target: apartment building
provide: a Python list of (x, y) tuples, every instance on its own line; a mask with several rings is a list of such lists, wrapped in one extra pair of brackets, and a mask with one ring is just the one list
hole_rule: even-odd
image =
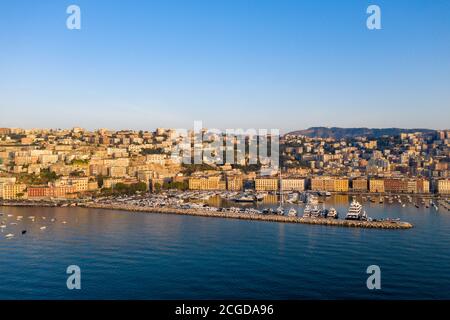
[(1, 198), (5, 200), (12, 200), (21, 199), (26, 197), (26, 190), (27, 186), (24, 184), (8, 183), (0, 183), (0, 198)]
[(279, 182), (277, 178), (256, 178), (255, 181), (255, 187), (256, 191), (277, 191), (278, 189)]
[(311, 178), (311, 190), (315, 191), (319, 191), (342, 192), (348, 192), (349, 190), (349, 180), (346, 178), (341, 178), (321, 177)]
[(385, 187), (384, 180), (382, 179), (370, 179), (369, 182), (369, 191), (372, 193), (384, 193), (385, 191)]
[(358, 178), (352, 180), (352, 190), (356, 192), (367, 192), (368, 190), (368, 180), (365, 178)]
[(33, 199), (56, 198), (60, 199), (65, 198), (72, 198), (76, 191), (75, 186), (69, 185), (62, 185), (60, 186), (32, 186), (28, 187), (28, 199)]
[(234, 191), (239, 191), (243, 189), (243, 180), (241, 177), (237, 177), (233, 176), (234, 177), (227, 177), (226, 182), (226, 186), (227, 190)]
[(211, 176), (209, 177), (201, 177), (189, 178), (188, 182), (189, 188), (189, 189), (194, 190), (224, 190), (226, 189), (226, 185), (225, 181), (222, 181), (220, 176)]
[(305, 179), (299, 178), (283, 178), (281, 182), (281, 186), (283, 191), (298, 191), (300, 192), (305, 190)]
[(450, 194), (450, 179), (442, 179), (437, 181), (437, 192), (440, 194), (446, 194), (446, 195)]

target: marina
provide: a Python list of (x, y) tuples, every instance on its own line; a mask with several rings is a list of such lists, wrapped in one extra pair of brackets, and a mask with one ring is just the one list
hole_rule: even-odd
[[(112, 209), (133, 212), (140, 212), (188, 215), (207, 217), (242, 219), (271, 222), (313, 224), (331, 226), (363, 228), (396, 229), (409, 229), (414, 226), (406, 221), (402, 221), (396, 217), (372, 217), (359, 201), (368, 205), (373, 205), (372, 197), (334, 195), (333, 199), (342, 199), (342, 204), (347, 203), (347, 208), (339, 212), (334, 206), (326, 206), (330, 196), (311, 193), (296, 193), (292, 192), (278, 193), (255, 193), (247, 192), (242, 194), (237, 192), (184, 192), (171, 191), (155, 194), (148, 194), (142, 195), (98, 198), (83, 202), (43, 204), (49, 206), (73, 207), (74, 206), (101, 209)], [(411, 206), (413, 198), (406, 198), (404, 204), (400, 197), (387, 197), (389, 205), (394, 203), (394, 198), (401, 207), (405, 207), (407, 202)], [(444, 202), (426, 200), (433, 208), (446, 207)], [(4, 203), (4, 205), (31, 205), (40, 206), (42, 203)], [(35, 222), (35, 216), (28, 218)], [(17, 217), (18, 222), (24, 217)]]
[[(110, 209), (133, 212), (186, 215), (232, 219), (287, 223), (359, 228), (382, 229), (413, 229), (413, 224), (394, 215), (389, 215), (389, 209), (384, 216), (372, 216), (375, 207), (393, 206), (406, 210), (410, 208), (417, 210), (424, 209), (445, 214), (450, 211), (449, 199), (413, 195), (333, 194), (310, 192), (254, 192), (250, 191), (242, 192), (218, 191), (189, 191), (183, 192), (175, 191), (129, 196), (103, 197), (81, 201), (63, 202), (47, 201), (31, 202), (27, 201), (15, 202), (1, 202), (2, 206), (25, 207), (80, 207), (98, 209)], [(10, 214), (0, 213), (0, 229), (5, 238), (12, 239), (20, 230), (14, 234), (6, 234), (8, 225), (15, 226), (25, 218), (22, 214), (14, 217)], [(40, 221), (46, 221), (46, 216), (31, 215), (26, 218), (31, 222)], [(41, 233), (47, 229), (46, 225), (40, 227)], [(340, 209), (335, 208), (336, 200), (340, 204)], [(58, 222), (51, 218), (50, 223)], [(13, 218), (13, 221), (7, 222), (8, 218)]]

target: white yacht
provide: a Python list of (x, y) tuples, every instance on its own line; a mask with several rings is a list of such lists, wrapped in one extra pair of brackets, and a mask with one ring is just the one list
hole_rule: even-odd
[(315, 218), (320, 217), (321, 213), (321, 211), (318, 207), (317, 205), (316, 205), (312, 207), (311, 211), (310, 216)]
[(329, 210), (325, 207), (325, 203), (324, 205), (323, 203), (322, 208), (320, 211), (320, 215), (323, 217), (327, 217)]
[(362, 210), (362, 205), (354, 199), (353, 199), (352, 203), (351, 203), (347, 214), (345, 219), (348, 220), (367, 220), (367, 216), (365, 212), (365, 211)]
[(307, 198), (307, 203), (305, 206), (303, 214), (303, 217), (319, 217), (320, 215), (320, 210), (318, 206), (318, 198), (315, 196), (310, 194)]
[(338, 213), (336, 209), (335, 208), (331, 208), (328, 210), (327, 217), (328, 218), (338, 219)]
[(236, 202), (255, 202), (256, 200), (256, 198), (252, 195), (246, 194), (244, 194), (234, 198), (235, 203)]
[(288, 216), (295, 217), (297, 215), (297, 211), (293, 208), (291, 208), (288, 212)]
[(307, 204), (304, 209), (303, 213), (303, 217), (308, 218), (306, 217), (310, 217), (311, 212), (311, 208), (309, 204)]

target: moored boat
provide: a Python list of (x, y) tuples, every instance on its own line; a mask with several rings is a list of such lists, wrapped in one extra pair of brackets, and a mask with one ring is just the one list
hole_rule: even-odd
[(297, 216), (297, 211), (293, 208), (291, 208), (288, 212), (288, 216), (294, 217)]
[(345, 218), (347, 220), (367, 220), (367, 216), (360, 203), (354, 199), (353, 199), (351, 204), (350, 205), (348, 212)]
[(327, 218), (338, 219), (338, 215), (339, 217), (337, 210), (334, 208), (330, 208), (328, 211)]

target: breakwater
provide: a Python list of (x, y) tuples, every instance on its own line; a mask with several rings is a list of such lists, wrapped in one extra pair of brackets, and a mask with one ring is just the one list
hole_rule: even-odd
[(358, 228), (383, 229), (409, 229), (413, 227), (411, 223), (400, 221), (368, 221), (346, 220), (337, 219), (315, 218), (293, 217), (277, 215), (268, 215), (250, 214), (230, 212), (217, 212), (199, 209), (185, 209), (161, 207), (145, 207), (123, 204), (82, 203), (77, 206), (82, 207), (101, 209), (109, 209), (133, 212), (143, 212), (165, 214), (169, 214), (188, 215), (205, 217), (224, 218), (261, 221), (285, 223), (297, 223), (319, 225), (334, 226)]

